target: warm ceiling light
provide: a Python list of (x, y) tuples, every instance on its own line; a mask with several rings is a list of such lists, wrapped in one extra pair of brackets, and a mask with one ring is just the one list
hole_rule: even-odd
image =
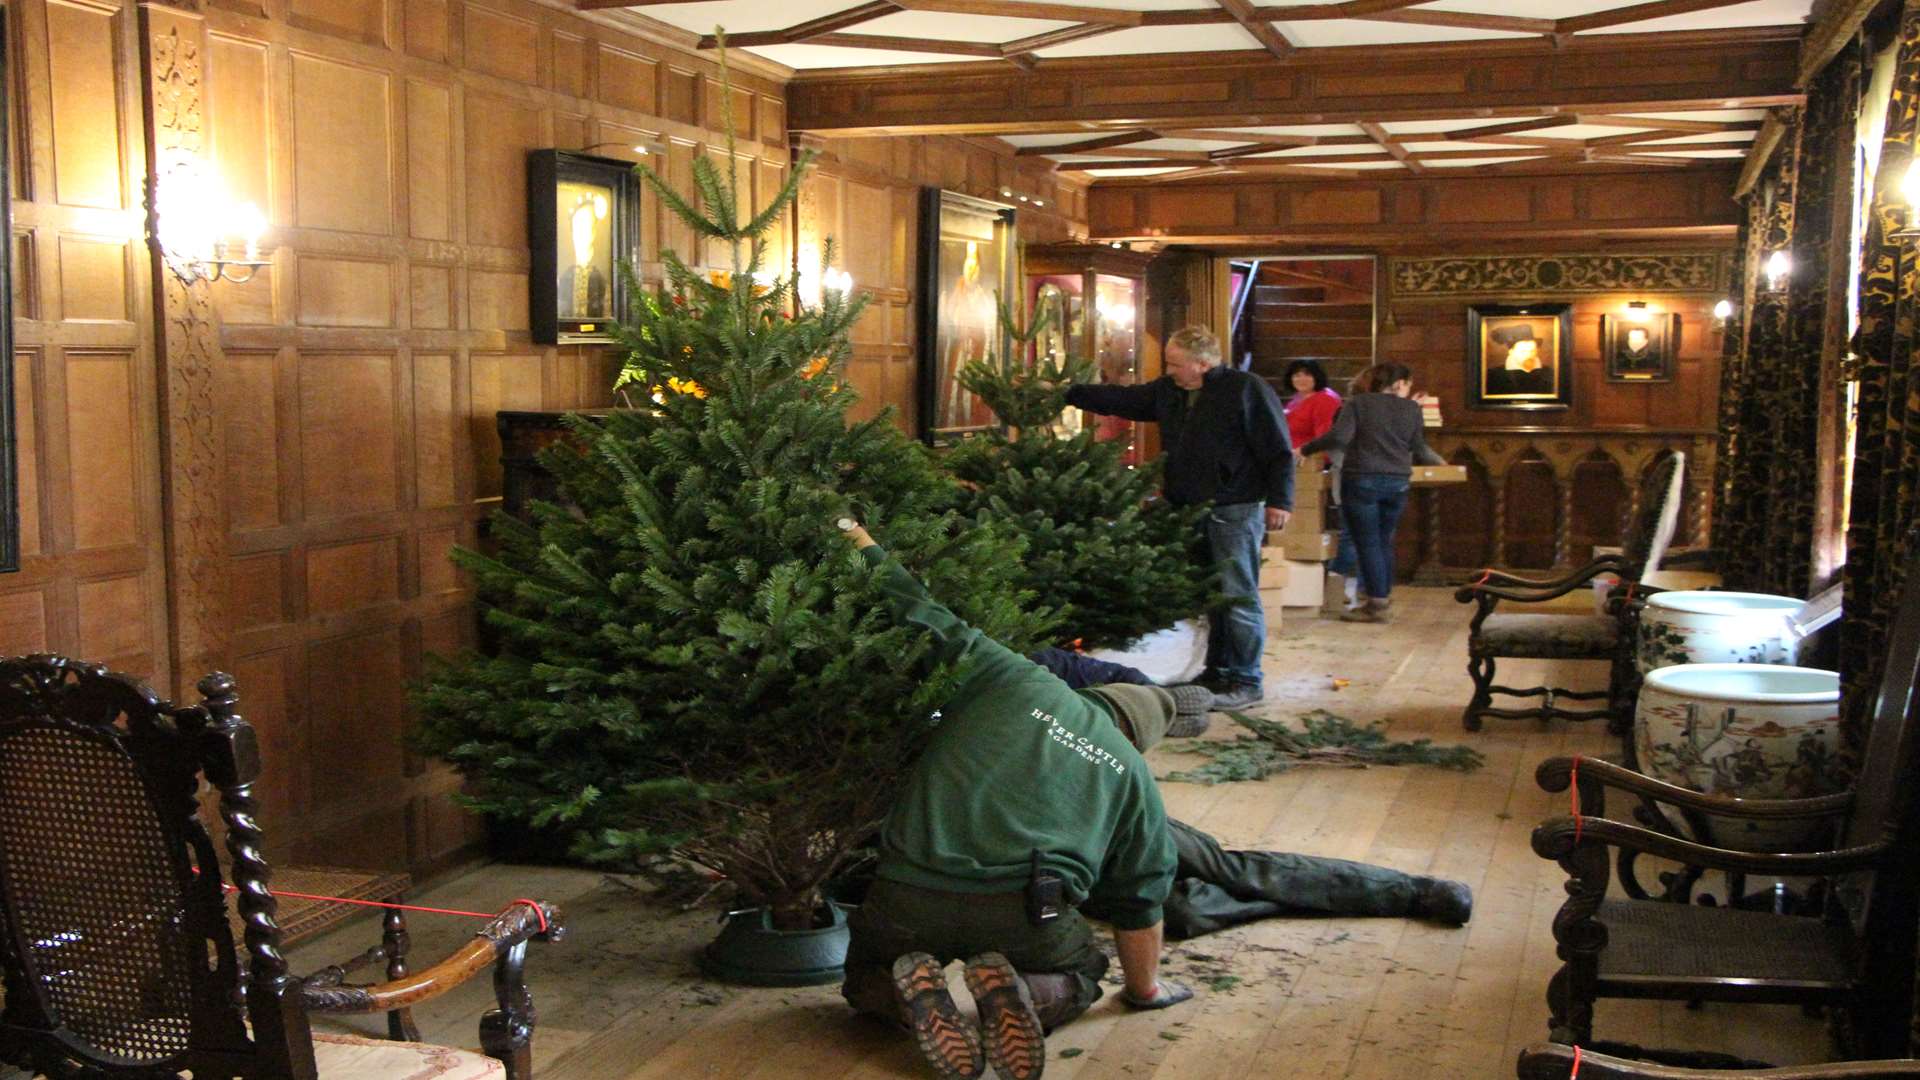
[(1043, 200), (1036, 198), (1032, 200), (1033, 207), (1040, 208), (1046, 206)]
[(1730, 318), (1735, 310), (1731, 300), (1723, 299), (1716, 303), (1713, 309), (1714, 318), (1724, 321)]

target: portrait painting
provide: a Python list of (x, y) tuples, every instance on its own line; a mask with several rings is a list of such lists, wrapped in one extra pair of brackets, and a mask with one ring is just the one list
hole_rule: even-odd
[(531, 249), (530, 324), (534, 342), (544, 344), (613, 340), (611, 324), (625, 318), (628, 299), (621, 288), (620, 265), (638, 259), (639, 189), (630, 162), (556, 150), (535, 151), (529, 158), (529, 237)]
[(1626, 315), (1603, 315), (1601, 340), (1607, 380), (1614, 382), (1667, 382), (1673, 379), (1680, 331), (1678, 314), (1660, 314), (1630, 313)]
[(1011, 296), (1015, 257), (1014, 211), (1011, 207), (932, 188), (924, 193), (920, 278), (922, 295), (932, 300), (920, 306), (921, 365), (919, 410), (923, 437), (936, 445), (995, 427), (999, 423), (988, 406), (960, 384), (959, 375), (970, 362), (1009, 363), (1011, 341), (998, 315), (1000, 298)]
[(1571, 304), (1539, 304), (1535, 305), (1473, 305), (1468, 310), (1468, 360), (1467, 383), (1469, 407), (1532, 410), (1569, 408), (1572, 396), (1571, 345)]

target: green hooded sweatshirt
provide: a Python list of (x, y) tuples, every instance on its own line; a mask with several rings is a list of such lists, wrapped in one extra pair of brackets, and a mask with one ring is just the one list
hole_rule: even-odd
[(1159, 923), (1175, 870), (1175, 853), (1158, 789), (1149, 769), (1097, 694), (1074, 691), (1047, 670), (992, 640), (935, 601), (905, 568), (875, 545), (862, 551), (897, 618), (936, 637), (935, 661), (963, 663), (963, 680), (942, 712), (937, 730), (911, 773), (883, 828), (879, 877), (931, 889), (980, 894), (1019, 891), (1029, 879), (1032, 855), (1064, 878), (1070, 903), (1096, 900), (1116, 928), (1141, 930)]

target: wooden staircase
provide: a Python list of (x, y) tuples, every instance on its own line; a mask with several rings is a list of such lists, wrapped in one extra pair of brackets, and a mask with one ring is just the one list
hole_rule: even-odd
[(1332, 388), (1344, 394), (1347, 381), (1374, 362), (1373, 309), (1371, 302), (1356, 300), (1353, 289), (1338, 286), (1260, 283), (1255, 286), (1251, 315), (1252, 370), (1272, 382), (1283, 398), (1292, 392), (1282, 379), (1289, 364), (1298, 359), (1317, 360), (1327, 372)]

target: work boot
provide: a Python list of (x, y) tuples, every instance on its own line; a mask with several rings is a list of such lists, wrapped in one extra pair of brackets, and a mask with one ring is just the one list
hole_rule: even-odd
[(985, 1065), (979, 1031), (960, 1014), (948, 990), (943, 965), (926, 952), (905, 954), (895, 960), (892, 971), (893, 982), (900, 1001), (909, 1018), (916, 1041), (925, 1059), (943, 1080), (971, 1080), (982, 1075)]
[(1362, 623), (1384, 623), (1392, 621), (1391, 600), (1382, 598), (1369, 598), (1363, 606), (1341, 613), (1340, 621)]
[(1166, 731), (1166, 738), (1187, 738), (1200, 736), (1207, 731), (1210, 721), (1209, 712), (1213, 707), (1215, 695), (1208, 687), (1193, 683), (1169, 686), (1165, 688), (1175, 701), (1176, 715)]
[(985, 1040), (986, 1056), (999, 1080), (1037, 1080), (1043, 1073), (1046, 1054), (1043, 1030), (1029, 988), (1001, 953), (987, 952), (970, 959), (965, 967), (965, 981), (976, 1003)]
[(1472, 895), (1468, 886), (1459, 882), (1429, 877), (1415, 878), (1415, 893), (1410, 916), (1455, 927), (1465, 925), (1470, 919), (1472, 911)]
[(1260, 685), (1249, 683), (1235, 683), (1223, 691), (1215, 693), (1211, 707), (1215, 711), (1222, 711), (1245, 708), (1257, 704), (1265, 697)]

